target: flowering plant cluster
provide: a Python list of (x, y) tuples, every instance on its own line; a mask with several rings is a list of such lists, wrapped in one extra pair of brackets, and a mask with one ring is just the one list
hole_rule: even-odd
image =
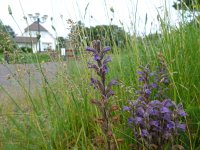
[[(112, 123), (113, 123), (119, 120), (119, 116), (112, 116), (112, 112), (116, 111), (119, 107), (116, 105), (110, 105), (109, 102), (109, 98), (114, 95), (114, 93), (111, 88), (113, 85), (117, 85), (117, 81), (115, 80), (111, 80), (107, 85), (106, 82), (106, 75), (108, 71), (107, 63), (111, 61), (110, 55), (105, 58), (104, 59), (106, 52), (107, 52), (112, 49), (110, 47), (106, 47), (102, 49), (101, 48), (101, 44), (99, 40), (95, 41), (93, 41), (93, 47), (88, 47), (87, 46), (86, 51), (91, 52), (93, 56), (93, 63), (89, 62), (88, 63), (88, 68), (94, 69), (98, 77), (94, 78), (92, 76), (91, 81), (91, 85), (100, 92), (101, 97), (100, 100), (93, 99), (91, 102), (96, 105), (99, 109), (101, 114), (101, 117), (96, 119), (99, 124), (100, 124), (102, 131), (104, 134), (106, 138), (107, 145), (104, 149), (115, 149), (115, 138), (112, 129)], [(104, 142), (103, 138), (98, 137), (97, 139), (96, 137), (96, 143), (99, 144), (99, 143), (103, 144)]]
[[(145, 146), (149, 148), (156, 147), (154, 148), (163, 150), (167, 143), (168, 144), (173, 141), (173, 139), (177, 136), (179, 131), (185, 131), (186, 125), (181, 122), (181, 118), (187, 116), (183, 108), (182, 104), (177, 104), (170, 99), (165, 95), (167, 88), (169, 84), (169, 79), (167, 75), (166, 64), (165, 66), (164, 60), (160, 54), (159, 58), (160, 62), (159, 66), (155, 72), (150, 72), (149, 64), (144, 67), (140, 67), (140, 71), (138, 71), (139, 76), (139, 80), (141, 83), (141, 85), (136, 93), (138, 94), (137, 100), (133, 101), (129, 101), (129, 105), (124, 107), (124, 110), (130, 112), (130, 116), (128, 120), (129, 125), (133, 131), (134, 135), (138, 140), (137, 149), (141, 149), (142, 146)], [(153, 82), (150, 80), (153, 79)]]

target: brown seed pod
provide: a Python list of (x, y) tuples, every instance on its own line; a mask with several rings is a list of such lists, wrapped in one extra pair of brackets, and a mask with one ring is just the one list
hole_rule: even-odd
[(111, 138), (113, 137), (113, 135), (112, 131), (108, 131), (107, 134), (108, 137)]
[(115, 115), (117, 116), (112, 117), (112, 121), (114, 122), (118, 122), (120, 120), (120, 116), (119, 115)]
[(158, 149), (158, 146), (154, 144), (150, 144), (151, 149), (156, 150)]
[(119, 110), (119, 106), (115, 105), (111, 106), (110, 112), (111, 110), (111, 112), (114, 111)]
[(104, 144), (104, 139), (101, 137), (99, 136), (95, 138), (94, 141), (95, 144)]

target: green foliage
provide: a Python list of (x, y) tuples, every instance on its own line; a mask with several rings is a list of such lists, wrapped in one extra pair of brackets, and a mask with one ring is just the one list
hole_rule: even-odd
[[(76, 24), (73, 24), (72, 29), (71, 27), (71, 32), (69, 36), (71, 40), (75, 42), (73, 43), (80, 43), (84, 45), (89, 45), (92, 40), (100, 40), (102, 41), (102, 45), (108, 45), (113, 46), (122, 47), (128, 43), (128, 38), (130, 38), (130, 35), (121, 27), (116, 26), (118, 25), (98, 25), (94, 27), (85, 27), (85, 25), (81, 22), (80, 21)], [(78, 47), (80, 47), (80, 44), (78, 44)]]
[(3, 26), (5, 27), (5, 30), (8, 34), (9, 32), (10, 37), (14, 38), (16, 35), (14, 31), (11, 27), (12, 26), (7, 25)]
[(181, 9), (186, 10), (190, 9), (192, 11), (199, 11), (200, 9), (200, 1), (198, 0), (177, 0), (177, 2), (174, 2), (173, 6), (174, 8), (180, 10), (178, 9), (183, 10)]
[(23, 52), (28, 53), (32, 53), (33, 52), (31, 48), (29, 47), (22, 47), (20, 48)]
[[(0, 53), (2, 53), (4, 51), (12, 51), (17, 48), (16, 47), (16, 46), (14, 42), (13, 41), (12, 37), (10, 36), (11, 32), (7, 32), (6, 27), (8, 30), (8, 26), (4, 26), (2, 22), (0, 20)], [(10, 29), (12, 29), (11, 27)]]
[(57, 38), (57, 42), (58, 44), (56, 46), (56, 50), (60, 50), (61, 48), (65, 48), (65, 38), (63, 37), (59, 37)]

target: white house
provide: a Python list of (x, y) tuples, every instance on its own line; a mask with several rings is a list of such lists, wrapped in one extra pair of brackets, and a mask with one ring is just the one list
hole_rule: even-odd
[[(39, 51), (39, 48), (41, 52), (43, 52), (49, 50), (55, 50), (55, 39), (52, 34), (49, 33), (47, 29), (46, 29), (41, 25), (39, 23), (39, 28), (37, 22), (34, 22), (29, 26), (25, 28), (25, 33), (24, 31), (23, 36), (19, 36), (15, 37), (15, 40), (19, 47), (27, 47), (32, 48), (33, 52), (35, 53)], [(38, 40), (38, 32), (40, 29), (40, 40)]]

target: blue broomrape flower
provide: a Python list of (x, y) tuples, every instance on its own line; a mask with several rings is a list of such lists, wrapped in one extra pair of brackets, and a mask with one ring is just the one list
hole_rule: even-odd
[(108, 51), (112, 49), (108, 46), (107, 46), (103, 48), (102, 53), (106, 53)]
[(93, 52), (95, 54), (99, 53), (97, 51), (97, 50), (94, 49), (94, 48), (87, 46), (86, 49), (86, 51)]
[(175, 129), (175, 123), (173, 121), (169, 121), (167, 124), (167, 128), (170, 129)]
[(130, 109), (130, 107), (126, 106), (124, 106), (123, 109), (125, 111), (129, 111)]
[(94, 56), (93, 60), (98, 61), (101, 59), (99, 55), (100, 54), (95, 53)]
[(182, 129), (180, 130), (185, 131), (186, 127), (186, 124), (182, 124), (178, 123), (176, 124), (177, 128)]

